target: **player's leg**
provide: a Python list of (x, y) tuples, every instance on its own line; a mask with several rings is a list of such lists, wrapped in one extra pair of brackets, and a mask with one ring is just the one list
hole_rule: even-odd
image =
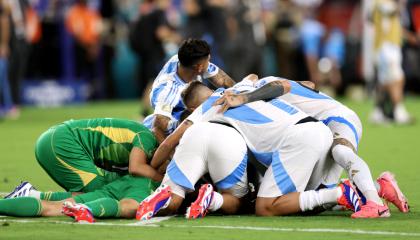
[(35, 153), (37, 159), (42, 168), (44, 169), (53, 180), (67, 191), (74, 192), (88, 192), (101, 187), (107, 183), (107, 180), (94, 164), (92, 159), (87, 155), (82, 147), (77, 143), (69, 130), (61, 125), (50, 129), (48, 131), (41, 135), (36, 144)]
[(328, 126), (334, 134), (334, 141), (331, 150), (332, 156), (337, 163), (346, 170), (348, 176), (354, 183), (360, 191), (364, 201), (369, 203), (368, 206), (362, 208), (362, 212), (355, 215), (368, 215), (371, 217), (380, 217), (377, 213), (385, 210), (385, 206), (378, 194), (369, 168), (365, 161), (357, 155), (357, 149), (362, 133), (362, 127), (357, 115), (353, 113), (354, 114), (348, 114), (344, 117), (336, 117), (328, 123)]
[(256, 211), (257, 215), (282, 215), (296, 213), (300, 212), (299, 201), (296, 201), (296, 193), (283, 197), (287, 194), (297, 192), (302, 192), (305, 190), (315, 166), (320, 159), (326, 155), (332, 143), (332, 135), (329, 129), (320, 122), (310, 122), (293, 126), (285, 133), (286, 139), (284, 143), (280, 147), (279, 151), (273, 154), (271, 164), (265, 173), (258, 194), (256, 205)]
[(151, 195), (142, 201), (137, 212), (136, 219), (143, 220), (149, 219), (159, 212), (159, 215), (166, 215), (174, 213), (179, 207), (185, 197), (185, 193), (194, 190), (194, 185), (204, 174), (208, 172), (207, 163), (205, 157), (206, 150), (209, 140), (206, 136), (205, 130), (199, 124), (195, 124), (185, 132), (176, 150), (172, 160), (166, 169), (166, 173), (161, 186)]
[(196, 125), (192, 130), (197, 132), (203, 138), (208, 138), (204, 154), (211, 179), (222, 193), (214, 191), (212, 184), (205, 184), (201, 186), (197, 198), (190, 206), (187, 210), (186, 218), (195, 218), (204, 217), (208, 211), (216, 211), (220, 209), (225, 213), (234, 214), (239, 208), (241, 203), (240, 199), (248, 192), (246, 171), (247, 167), (247, 148), (245, 142), (239, 132), (231, 127), (220, 124), (212, 123), (201, 123)]

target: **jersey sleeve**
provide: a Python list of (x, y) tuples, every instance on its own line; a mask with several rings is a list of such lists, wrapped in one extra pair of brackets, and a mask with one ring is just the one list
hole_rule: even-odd
[(180, 98), (181, 93), (180, 92), (180, 88), (176, 87), (178, 86), (172, 82), (167, 82), (166, 84), (162, 84), (158, 89), (152, 92), (152, 97), (151, 95), (152, 102), (152, 106), (154, 106), (154, 114), (162, 115), (167, 117), (171, 119), (173, 119), (172, 113), (174, 108), (178, 103)]
[(133, 141), (133, 146), (139, 148), (144, 151), (149, 160), (153, 157), (153, 154), (156, 149), (158, 145), (157, 141), (152, 132), (148, 131), (141, 131), (137, 133), (136, 134), (135, 138)]
[(217, 66), (214, 64), (210, 62), (206, 72), (204, 73), (202, 77), (205, 79), (213, 77), (218, 74), (219, 70), (218, 66)]

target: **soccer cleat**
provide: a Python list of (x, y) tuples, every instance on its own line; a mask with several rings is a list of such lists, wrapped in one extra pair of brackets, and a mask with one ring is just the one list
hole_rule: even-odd
[(380, 197), (385, 198), (386, 202), (390, 202), (394, 204), (400, 211), (405, 213), (409, 212), (409, 207), (408, 202), (404, 195), (400, 189), (395, 179), (393, 174), (389, 172), (384, 172), (378, 177), (377, 181), (380, 186), (380, 189), (378, 193)]
[(345, 180), (341, 180), (341, 183), (337, 186), (341, 188), (342, 194), (337, 200), (337, 203), (342, 206), (343, 206), (348, 209), (353, 211), (356, 212), (360, 210), (361, 202), (360, 198), (355, 189), (351, 183), (350, 180), (346, 179)]
[(193, 219), (200, 218), (204, 217), (207, 213), (214, 194), (213, 186), (210, 184), (205, 184), (200, 187), (198, 196), (196, 200), (192, 203), (190, 207), (187, 208), (186, 214), (186, 218), (189, 219)]
[(10, 193), (3, 198), (6, 199), (21, 197), (25, 197), (29, 196), (31, 190), (36, 190), (33, 186), (33, 185), (26, 181), (23, 181)]
[(93, 223), (96, 221), (95, 220), (89, 208), (86, 206), (82, 204), (74, 204), (70, 202), (67, 201), (63, 203), (62, 212), (64, 214), (75, 219), (76, 222), (81, 223)]
[(171, 197), (171, 190), (170, 186), (164, 185), (162, 185), (156, 189), (154, 193), (142, 201), (138, 207), (136, 214), (136, 219), (139, 220), (148, 220), (152, 218), (159, 210), (165, 208), (169, 205)]
[(367, 203), (361, 207), (361, 210), (356, 212), (351, 215), (352, 218), (375, 218), (390, 217), (390, 212), (388, 206), (384, 205), (380, 205), (372, 201), (367, 201)]

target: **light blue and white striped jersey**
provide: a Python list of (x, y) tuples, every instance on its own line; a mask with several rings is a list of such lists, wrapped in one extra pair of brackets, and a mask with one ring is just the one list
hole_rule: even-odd
[(342, 132), (343, 128), (337, 128), (337, 126), (329, 123), (336, 122), (346, 125), (353, 133), (354, 137), (354, 141), (349, 138), (349, 139), (357, 149), (362, 133), (362, 126), (360, 120), (354, 111), (324, 93), (311, 89), (297, 82), (277, 77), (269, 77), (263, 78), (256, 82), (248, 81), (243, 81), (237, 84), (242, 84), (244, 89), (246, 85), (248, 92), (254, 85), (254, 90), (259, 88), (269, 83), (280, 79), (289, 81), (291, 88), (291, 92), (277, 98), (287, 102), (300, 109), (310, 116), (311, 116), (321, 121), (330, 128), (333, 133), (340, 133), (340, 137), (349, 136)]
[[(150, 99), (151, 105), (154, 110), (153, 114), (148, 116), (144, 121), (144, 125), (149, 128), (153, 127), (154, 115), (162, 115), (171, 119), (170, 123), (168, 126), (167, 133), (170, 133), (178, 126), (180, 117), (185, 107), (181, 98), (181, 92), (186, 88), (187, 84), (178, 76), (177, 71), (179, 63), (178, 55), (173, 55), (164, 66), (155, 79), (153, 85), (150, 95)], [(214, 76), (218, 73), (219, 69), (216, 65), (210, 62), (207, 71), (202, 76), (198, 76), (196, 80), (200, 81)]]
[[(211, 106), (215, 101), (222, 96), (224, 89), (220, 88), (213, 95), (193, 112), (187, 119), (193, 122), (212, 121), (222, 122), (229, 124), (239, 131), (244, 138), (249, 148), (260, 162), (266, 166), (270, 164), (274, 152), (278, 151), (285, 140), (285, 132), (289, 126), (293, 125), (308, 115), (299, 109), (279, 99), (274, 99), (268, 102), (262, 101), (258, 101), (250, 103), (237, 107), (229, 109), (222, 114), (217, 112), (221, 106)], [(231, 89), (238, 91), (245, 86), (238, 84)]]
[(356, 115), (356, 113), (344, 105), (324, 93), (311, 89), (297, 82), (290, 80), (282, 78), (270, 76), (261, 79), (254, 83), (249, 83), (250, 81), (247, 82), (249, 88), (249, 84), (253, 84), (256, 89), (261, 87), (273, 81), (280, 80), (278, 79), (286, 80), (290, 83), (291, 87), (290, 93), (280, 96), (279, 99), (283, 100), (297, 107), (302, 110), (310, 116), (322, 121), (332, 116), (352, 115)]

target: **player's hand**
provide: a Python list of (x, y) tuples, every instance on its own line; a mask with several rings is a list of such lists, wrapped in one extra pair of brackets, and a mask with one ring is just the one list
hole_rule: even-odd
[(236, 94), (231, 91), (225, 91), (223, 96), (214, 102), (213, 106), (217, 105), (221, 105), (221, 107), (218, 111), (218, 113), (222, 113), (226, 111), (230, 108), (239, 106), (244, 104), (245, 102), (246, 104), (246, 98), (245, 96), (240, 94)]

